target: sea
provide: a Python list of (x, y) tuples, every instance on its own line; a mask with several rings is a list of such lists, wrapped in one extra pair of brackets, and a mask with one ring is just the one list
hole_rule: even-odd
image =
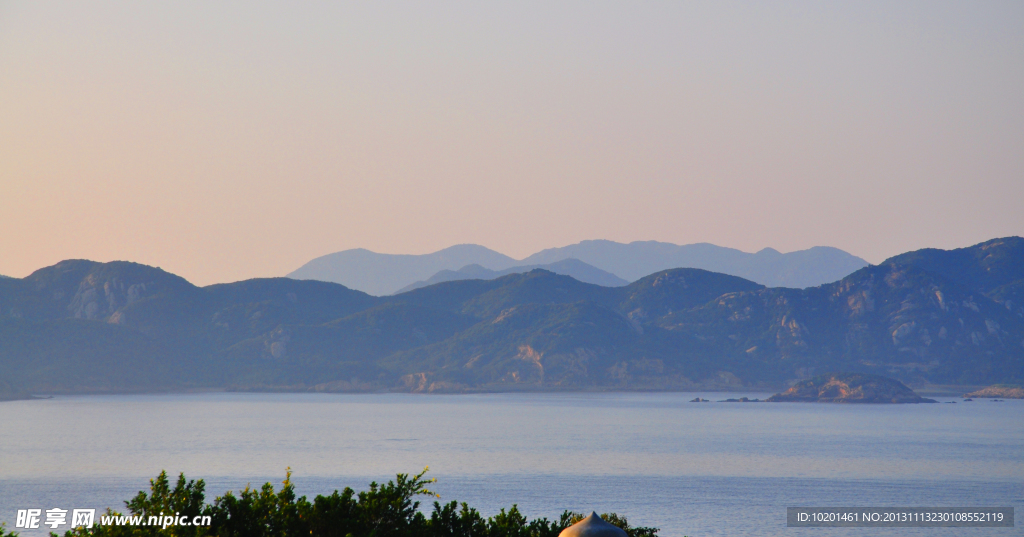
[[(219, 393), (59, 396), (49, 399), (0, 403), (0, 521), (26, 537), (51, 531), (14, 529), (17, 509), (124, 508), (124, 504), (162, 470), (205, 481), (208, 502), (227, 491), (271, 482), (278, 486), (290, 469), (297, 493), (311, 497), (347, 487), (361, 490), (402, 473), (415, 474), (427, 467), (441, 501), (466, 502), (488, 516), (515, 504), (527, 517), (556, 519), (562, 511), (620, 513), (634, 525), (657, 527), (662, 537), (713, 536), (1021, 535), (1020, 522), (1013, 528), (791, 528), (786, 525), (786, 507), (1014, 507), (1017, 517), (1024, 515), (1024, 402), (938, 398), (955, 404), (879, 405), (721, 402), (732, 397), (765, 398), (767, 393), (523, 393), (460, 395)], [(423, 497), (423, 509), (429, 510), (435, 498)]]

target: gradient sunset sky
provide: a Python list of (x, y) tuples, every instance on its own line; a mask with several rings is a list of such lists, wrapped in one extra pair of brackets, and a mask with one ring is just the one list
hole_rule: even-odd
[(478, 243), (519, 258), (542, 249), (590, 239), (708, 242), (753, 252), (767, 246), (786, 251), (830, 244), (876, 263), (895, 253), (926, 247), (953, 248), (1024, 231), (1024, 2), (472, 2), (2, 2), (0, 13), (0, 274), (19, 277), (63, 259), (130, 260), (161, 267), (200, 284), (282, 275), (323, 254), (358, 247), (389, 253), (426, 253), (459, 243)]

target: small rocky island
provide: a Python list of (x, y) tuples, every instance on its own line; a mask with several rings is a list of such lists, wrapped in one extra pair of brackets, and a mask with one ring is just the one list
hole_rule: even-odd
[(1015, 399), (1024, 399), (1024, 387), (1016, 385), (996, 384), (964, 395), (965, 398), (992, 398)]
[(892, 404), (913, 403), (936, 403), (934, 400), (920, 397), (907, 386), (896, 380), (876, 375), (837, 372), (821, 375), (798, 383), (785, 392), (773, 395), (765, 401), (770, 402), (819, 402)]

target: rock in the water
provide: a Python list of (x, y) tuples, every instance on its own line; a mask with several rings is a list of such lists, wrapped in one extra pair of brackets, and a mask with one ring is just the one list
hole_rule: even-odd
[(627, 537), (627, 533), (620, 528), (604, 520), (593, 511), (592, 514), (569, 527), (564, 529), (559, 535), (559, 537)]
[(773, 395), (765, 401), (772, 402), (825, 402), (848, 403), (879, 403), (886, 404), (909, 403), (933, 403), (937, 401), (920, 397), (909, 388), (897, 380), (875, 375), (839, 372), (826, 374), (798, 383), (785, 392)]
[(996, 398), (1019, 399), (1024, 399), (1024, 387), (1012, 385), (997, 384), (964, 395), (965, 398)]

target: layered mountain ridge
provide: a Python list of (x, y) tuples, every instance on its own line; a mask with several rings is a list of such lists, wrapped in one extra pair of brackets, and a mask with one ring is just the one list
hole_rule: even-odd
[(460, 392), (490, 390), (667, 390), (781, 386), (833, 370), (885, 375), (909, 383), (973, 384), (1020, 383), (1024, 376), (1024, 311), (1002, 293), (1017, 280), (1022, 240), (1010, 237), (964, 249), (975, 262), (949, 270), (940, 252), (909, 253), (881, 265), (865, 267), (835, 282), (805, 289), (770, 288), (740, 277), (691, 268), (661, 270), (619, 288), (596, 285), (540, 269), (493, 278), (448, 281), (381, 298), (328, 282), (272, 278), (199, 287), (160, 269), (127, 262), (64, 261), (21, 279), (0, 279), (0, 380), (19, 392), (46, 393), (201, 389)]
[(364, 249), (346, 250), (314, 259), (288, 275), (292, 278), (328, 281), (380, 296), (398, 293), (428, 284), (459, 279), (489, 278), (514, 272), (526, 272), (535, 268), (541, 268), (591, 283), (609, 286), (623, 285), (658, 271), (674, 268), (697, 268), (741, 277), (767, 286), (804, 288), (835, 281), (867, 265), (866, 261), (836, 248), (818, 247), (784, 254), (768, 247), (754, 254), (706, 243), (682, 245), (653, 241), (638, 241), (626, 244), (605, 240), (588, 240), (572, 245), (544, 250), (519, 261), (481, 246), (468, 244), (454, 246), (430, 254), (418, 255), (377, 254)]
[(472, 279), (494, 279), (508, 274), (529, 272), (536, 269), (546, 270), (558, 274), (572, 277), (578, 281), (609, 287), (626, 286), (629, 282), (612, 274), (575, 259), (570, 258), (551, 263), (534, 265), (522, 265), (500, 270), (491, 270), (475, 264), (465, 266), (456, 271), (448, 270), (443, 270), (435, 274), (426, 280), (415, 282), (400, 289), (394, 294), (399, 294), (438, 283), (449, 281)]

